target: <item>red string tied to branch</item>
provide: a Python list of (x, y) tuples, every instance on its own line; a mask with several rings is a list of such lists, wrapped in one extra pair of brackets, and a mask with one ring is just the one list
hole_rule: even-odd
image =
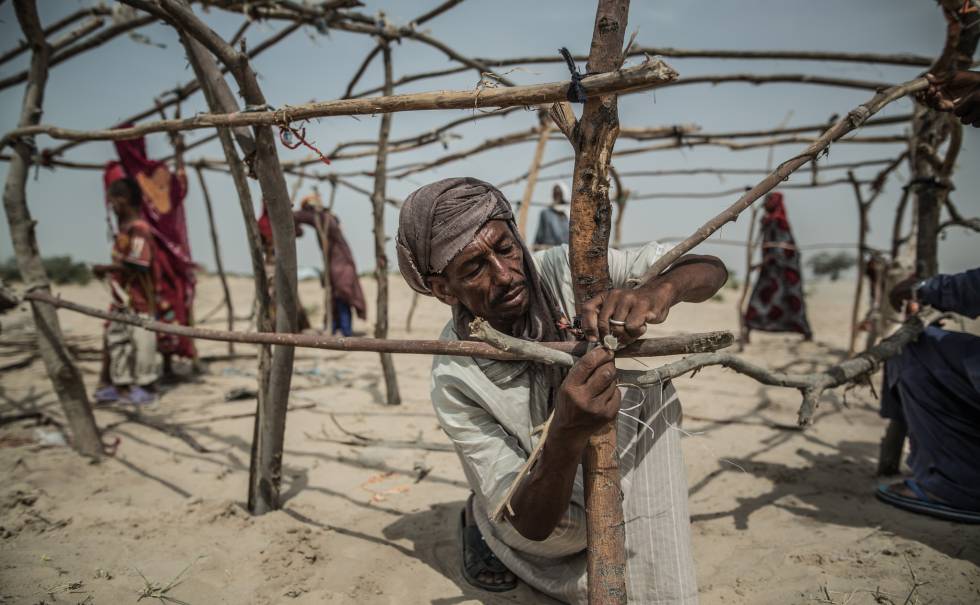
[(302, 146), (306, 147), (315, 153), (325, 165), (330, 165), (331, 161), (315, 146), (315, 143), (306, 139), (306, 130), (305, 126), (299, 129), (295, 128), (286, 122), (285, 124), (279, 125), (279, 134), (280, 142), (290, 150), (294, 150)]

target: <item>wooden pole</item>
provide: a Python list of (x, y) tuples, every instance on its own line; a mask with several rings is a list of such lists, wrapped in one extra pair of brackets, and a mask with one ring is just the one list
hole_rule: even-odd
[(739, 352), (743, 351), (745, 346), (749, 341), (749, 331), (745, 323), (746, 301), (748, 295), (753, 272), (753, 258), (758, 243), (755, 238), (755, 233), (758, 211), (758, 207), (753, 205), (749, 220), (749, 229), (745, 245), (746, 256), (745, 261), (745, 271), (740, 296), (737, 303), (737, 316), (739, 328), (738, 345)]
[[(243, 217), (252, 267), (254, 286), (254, 299), (252, 311), (258, 330), (262, 332), (274, 331), (270, 292), (265, 268), (264, 253), (244, 164), (239, 158), (234, 145), (231, 128), (218, 128), (217, 134), (236, 188)], [(195, 72), (211, 111), (238, 111), (237, 102), (215, 60), (200, 43), (187, 36), (180, 36), (190, 63)], [(257, 447), (259, 441), (260, 415), (266, 404), (271, 366), (272, 352), (270, 344), (261, 344), (257, 356), (257, 401), (250, 456), (249, 487), (258, 482)], [(244, 129), (239, 129), (234, 132), (246, 158), (254, 154), (255, 144), (251, 133)], [(253, 492), (250, 488), (248, 495), (250, 511)]]
[(331, 188), (330, 194), (329, 201), (326, 207), (328, 211), (333, 211), (334, 206), (336, 198), (337, 190), (337, 183), (336, 179), (330, 179), (329, 181)]
[[(617, 98), (614, 94), (587, 99), (581, 118), (573, 130), (575, 158), (571, 205), (569, 254), (577, 313), (583, 304), (611, 287), (607, 257), (611, 222), (611, 206), (609, 198), (609, 163), (619, 128)], [(588, 596), (590, 605), (623, 604), (627, 603), (625, 535), (616, 436), (616, 423), (612, 422), (590, 438), (583, 457), (583, 473), (587, 522), (588, 554)], [(599, 0), (587, 69), (588, 73), (611, 72), (621, 68), (629, 5), (629, 0)]]
[[(377, 288), (376, 320), (374, 334), (375, 338), (382, 339), (387, 337), (388, 329), (388, 261), (386, 253), (386, 238), (384, 222), (386, 183), (387, 179), (387, 151), (391, 125), (391, 113), (385, 113), (381, 118), (378, 141), (378, 149), (376, 158), (374, 188), (372, 197), (373, 223), (376, 264), (375, 273)], [(380, 360), (386, 391), (386, 404), (398, 406), (401, 402), (393, 359), (389, 353), (381, 353)], [(382, 52), (385, 82), (384, 95), (391, 95), (393, 74), (390, 40), (384, 38)]]
[[(922, 279), (938, 273), (937, 241), (941, 204), (937, 189), (941, 186), (935, 178), (936, 167), (930, 163), (927, 149), (938, 150), (946, 133), (942, 131), (946, 116), (917, 103), (915, 107), (911, 137), (909, 161), (911, 168), (911, 180), (910, 189), (914, 198), (916, 222), (915, 274)], [(880, 443), (877, 474), (884, 476), (896, 475), (900, 472), (903, 448), (908, 431), (907, 425), (903, 419), (891, 419)]]
[[(36, 329), (37, 345), (48, 375), (66, 416), (71, 433), (72, 445), (79, 453), (98, 458), (102, 453), (102, 443), (89, 403), (82, 377), (65, 343), (55, 307), (31, 301), (31, 310)], [(15, 142), (3, 195), (3, 201), (12, 244), (21, 278), (29, 292), (50, 293), (50, 286), (34, 231), (35, 222), (30, 213), (26, 198), (26, 183), (31, 162), (32, 146), (29, 141), (22, 140)], [(18, 126), (36, 125), (41, 117), (49, 64), (50, 50), (41, 28), (34, 0), (15, 0), (14, 9), (18, 20), (32, 51), (30, 66)]]
[(330, 212), (323, 208), (318, 195), (315, 213), (315, 226), (319, 240), (323, 267), (323, 280), (322, 284), (324, 309), (323, 314), (323, 330), (328, 334), (333, 334), (333, 300), (331, 274), (330, 244), (328, 226), (326, 222), (325, 212)]
[[(275, 255), (275, 326), (277, 332), (291, 333), (297, 331), (297, 304), (295, 226), (287, 188), (276, 150), (276, 139), (269, 126), (257, 126), (253, 129), (255, 152), (251, 159), (269, 212)], [(266, 397), (261, 403), (257, 416), (257, 442), (253, 444), (255, 455), (252, 466), (256, 472), (249, 480), (249, 509), (255, 515), (281, 508), (280, 492), (284, 434), (294, 351), (292, 347), (273, 347)], [(166, 19), (184, 36), (192, 37), (225, 64), (237, 82), (245, 105), (265, 106), (267, 102), (244, 52), (236, 51), (200, 20), (183, 0), (161, 0), (158, 5), (150, 5), (141, 1), (125, 0), (130, 4)]]
[(532, 199), (536, 185), (540, 166), (551, 130), (551, 122), (546, 111), (539, 110), (539, 118), (538, 139), (535, 151), (529, 171), (525, 189), (522, 199), (518, 217), (518, 228), (523, 239), (528, 241), (527, 226), (527, 220)]
[(868, 212), (872, 200), (865, 202), (858, 183), (853, 171), (849, 171), (848, 176), (851, 181), (854, 192), (858, 213), (858, 240), (856, 252), (857, 256), (856, 269), (856, 284), (851, 316), (850, 336), (847, 357), (851, 357), (855, 353), (857, 338), (861, 300), (863, 293), (863, 289), (866, 267), (866, 240), (868, 228)]
[[(544, 84), (501, 88), (482, 88), (477, 90), (445, 91), (385, 96), (373, 98), (326, 101), (290, 106), (287, 112), (277, 110), (198, 115), (177, 120), (161, 120), (128, 127), (89, 131), (82, 131), (39, 124), (21, 127), (4, 134), (5, 139), (46, 134), (54, 138), (66, 140), (122, 140), (156, 132), (202, 129), (215, 127), (274, 126), (286, 120), (293, 121), (330, 116), (363, 115), (408, 111), (459, 109), (470, 111), (474, 109), (548, 104), (566, 98), (569, 82), (564, 81)], [(638, 92), (652, 89), (676, 77), (676, 73), (662, 62), (656, 59), (609, 73), (586, 76), (580, 81), (586, 97), (615, 93)], [(137, 0), (122, 0), (129, 4), (135, 4)]]
[(420, 296), (418, 292), (413, 292), (412, 298), (406, 317), (406, 333), (411, 333), (412, 329), (412, 323), (415, 311), (417, 307)]
[[(227, 314), (227, 326), (229, 331), (234, 331), (234, 311), (233, 302), (224, 269), (210, 195), (205, 180), (202, 169), (197, 166), (196, 171), (201, 188), (208, 219), (210, 236), (213, 247), (216, 268), (221, 284), (223, 292)], [(234, 355), (234, 343), (228, 342), (228, 355)]]
[[(234, 332), (190, 327), (148, 319), (134, 314), (105, 311), (66, 300), (44, 292), (27, 292), (24, 299), (62, 308), (88, 316), (140, 327), (147, 330), (198, 339), (259, 345), (273, 345), (337, 351), (401, 354), (468, 356), (508, 361), (529, 359), (518, 351), (503, 350), (487, 344), (469, 341), (413, 340), (397, 340), (362, 337), (328, 337), (318, 334), (291, 334), (275, 332)], [(717, 331), (668, 337), (641, 339), (617, 351), (617, 357), (632, 358), (714, 351), (731, 345), (734, 339), (729, 331)], [(569, 355), (583, 356), (587, 351), (589, 346), (583, 340), (533, 343)]]
[(946, 137), (948, 129), (947, 115), (922, 106), (917, 106), (916, 116), (913, 121), (913, 141), (910, 158), (912, 167), (912, 190), (916, 203), (917, 228), (916, 249), (916, 276), (923, 280), (938, 273), (938, 234), (941, 212), (941, 189), (948, 186), (938, 180), (938, 167), (931, 161), (931, 154), (941, 146)]

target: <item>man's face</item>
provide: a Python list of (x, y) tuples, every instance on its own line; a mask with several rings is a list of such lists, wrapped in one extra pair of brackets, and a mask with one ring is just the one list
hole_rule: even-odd
[(555, 185), (552, 190), (553, 202), (556, 204), (562, 204), (564, 196), (561, 187)]
[(490, 220), (475, 235), (473, 241), (464, 247), (439, 275), (429, 276), (429, 283), (436, 298), (449, 305), (460, 303), (476, 316), (485, 318), (493, 324), (501, 325), (518, 320), (528, 311), (529, 296), (523, 262), (523, 249), (509, 228), (507, 222), (502, 220)]

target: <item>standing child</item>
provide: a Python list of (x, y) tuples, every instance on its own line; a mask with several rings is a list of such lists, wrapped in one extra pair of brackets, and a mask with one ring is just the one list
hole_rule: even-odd
[[(112, 250), (112, 264), (93, 266), (93, 272), (98, 279), (109, 277), (113, 295), (112, 310), (137, 314), (152, 319), (155, 311), (154, 242), (149, 224), (141, 218), (142, 195), (136, 182), (127, 178), (112, 181), (106, 194), (119, 223)], [(155, 401), (155, 384), (159, 375), (156, 337), (152, 332), (127, 324), (109, 321), (104, 342), (108, 362), (104, 364), (100, 387), (95, 394), (97, 402), (106, 403), (121, 400), (142, 406)]]

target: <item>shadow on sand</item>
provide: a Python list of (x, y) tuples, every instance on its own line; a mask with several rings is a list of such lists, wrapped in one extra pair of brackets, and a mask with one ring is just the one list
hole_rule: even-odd
[(555, 604), (559, 603), (521, 582), (514, 591), (503, 593), (494, 593), (480, 590), (471, 586), (462, 576), (461, 565), (461, 549), (459, 539), (459, 520), (464, 501), (436, 503), (427, 510), (405, 515), (382, 530), (385, 537), (391, 540), (409, 540), (412, 544), (411, 555), (431, 567), (437, 572), (454, 582), (461, 592), (458, 596), (434, 599), (431, 605), (452, 605), (472, 601), (494, 604), (524, 603), (531, 604)]
[[(690, 493), (696, 493), (723, 473), (742, 472), (735, 465), (754, 476), (767, 479), (773, 484), (769, 492), (746, 498), (737, 498), (738, 504), (734, 508), (691, 515), (692, 524), (731, 516), (736, 530), (748, 530), (752, 514), (766, 507), (771, 506), (793, 514), (809, 525), (829, 524), (868, 529), (871, 534), (880, 532), (924, 544), (951, 557), (980, 564), (980, 527), (952, 523), (896, 509), (877, 500), (873, 493), (877, 463), (878, 445), (872, 442), (843, 441), (837, 445), (826, 443), (806, 432), (786, 432), (776, 433), (762, 441), (764, 447), (743, 457), (719, 461), (719, 467), (691, 488)], [(776, 462), (760, 461), (756, 457), (794, 439), (799, 439), (825, 449), (836, 450), (831, 453), (816, 453), (800, 448), (795, 453), (809, 462), (806, 467), (792, 466)]]

